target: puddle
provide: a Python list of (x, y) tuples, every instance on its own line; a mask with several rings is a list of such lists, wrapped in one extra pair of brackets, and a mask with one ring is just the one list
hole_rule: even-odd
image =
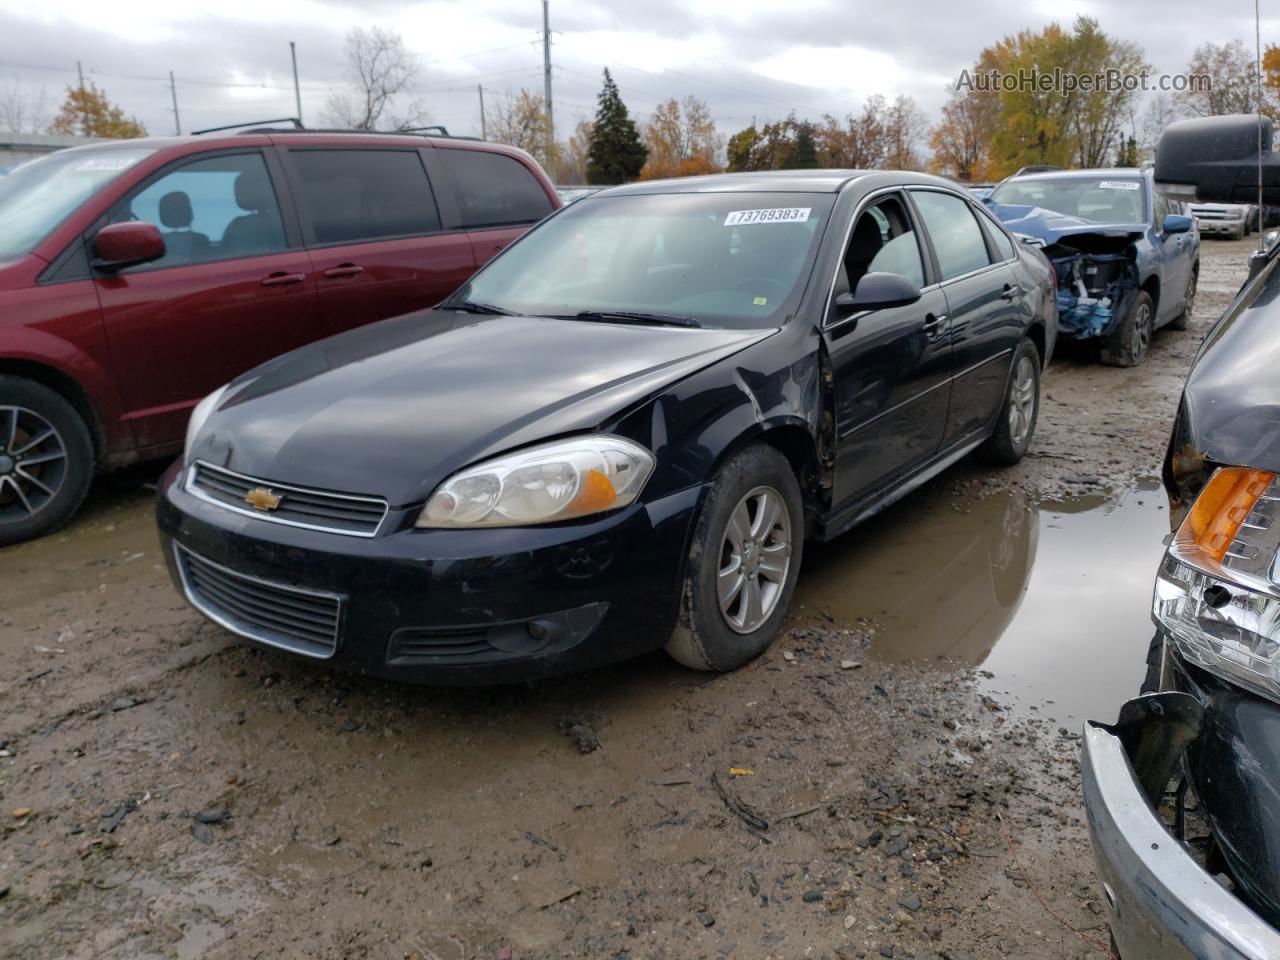
[(928, 488), (835, 542), (808, 548), (796, 597), (801, 618), (832, 618), (837, 626), (848, 626), (862, 616), (878, 623), (870, 655), (893, 662), (921, 661), (957, 669), (980, 666), (995, 675), (982, 683), (999, 697), (1074, 728), (1084, 718), (1113, 720), (1120, 704), (1138, 692), (1153, 629), (1149, 615), (1152, 584), (1168, 529), (1167, 499), (1154, 481), (1109, 499), (1100, 495), (1037, 505), (1019, 494), (998, 494), (973, 503), (962, 498), (928, 499)]

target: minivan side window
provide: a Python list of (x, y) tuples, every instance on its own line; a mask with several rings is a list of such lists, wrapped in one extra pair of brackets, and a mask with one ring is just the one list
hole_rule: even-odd
[(112, 222), (139, 220), (157, 225), (167, 247), (163, 257), (134, 270), (147, 270), (236, 258), (253, 257), (284, 251), (286, 240), (277, 199), (263, 157), (257, 152), (200, 158), (170, 170), (129, 198), (111, 217)]
[(981, 228), (967, 201), (959, 197), (935, 191), (917, 190), (912, 194), (933, 244), (943, 281), (986, 267), (991, 262)]
[(397, 237), (414, 236), (440, 231), (441, 223), (429, 181), (417, 150), (351, 149), (296, 149), (290, 151), (302, 189), (306, 215), (310, 217), (313, 239), (317, 245), (364, 242)]
[(464, 227), (477, 228), (530, 223), (540, 220), (552, 211), (552, 203), (542, 186), (525, 165), (511, 157), (496, 152), (448, 148), (439, 148), (435, 154), (451, 174), (458, 190), (460, 210)]

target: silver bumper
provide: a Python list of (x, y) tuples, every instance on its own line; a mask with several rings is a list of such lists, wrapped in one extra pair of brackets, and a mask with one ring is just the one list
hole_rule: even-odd
[(1090, 724), (1085, 726), (1082, 761), (1083, 792), (1095, 857), (1109, 907), (1112, 932), (1122, 960), (1176, 960), (1198, 958), (1220, 960), (1273, 960), (1280, 957), (1280, 935), (1205, 872), (1164, 827), (1148, 802), (1119, 737), (1109, 729)]

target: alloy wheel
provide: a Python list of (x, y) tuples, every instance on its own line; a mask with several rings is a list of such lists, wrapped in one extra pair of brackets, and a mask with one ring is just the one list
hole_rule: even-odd
[(1010, 399), (1008, 413), (1010, 439), (1015, 446), (1020, 447), (1024, 443), (1031, 428), (1035, 411), (1036, 398), (1035, 361), (1029, 356), (1023, 355), (1019, 360), (1015, 368), (1013, 380), (1010, 391)]
[(740, 634), (749, 634), (758, 629), (773, 613), (783, 593), (792, 555), (792, 533), (789, 513), (782, 495), (770, 486), (759, 486), (745, 494), (732, 511), (721, 545), (717, 579), (717, 593), (721, 612), (731, 629)]
[(1143, 356), (1150, 342), (1152, 334), (1152, 318), (1150, 304), (1144, 300), (1137, 308), (1130, 331), (1132, 356), (1136, 359)]
[(56, 497), (67, 476), (68, 455), (62, 436), (45, 417), (27, 408), (15, 406), (0, 406), (0, 523), (21, 521), (33, 516), (43, 509)]

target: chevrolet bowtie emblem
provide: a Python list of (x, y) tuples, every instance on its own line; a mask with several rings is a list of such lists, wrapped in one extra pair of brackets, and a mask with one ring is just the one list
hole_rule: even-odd
[(249, 491), (244, 497), (244, 501), (258, 511), (268, 512), (276, 510), (283, 500), (283, 496), (274, 494), (269, 488), (258, 487)]

